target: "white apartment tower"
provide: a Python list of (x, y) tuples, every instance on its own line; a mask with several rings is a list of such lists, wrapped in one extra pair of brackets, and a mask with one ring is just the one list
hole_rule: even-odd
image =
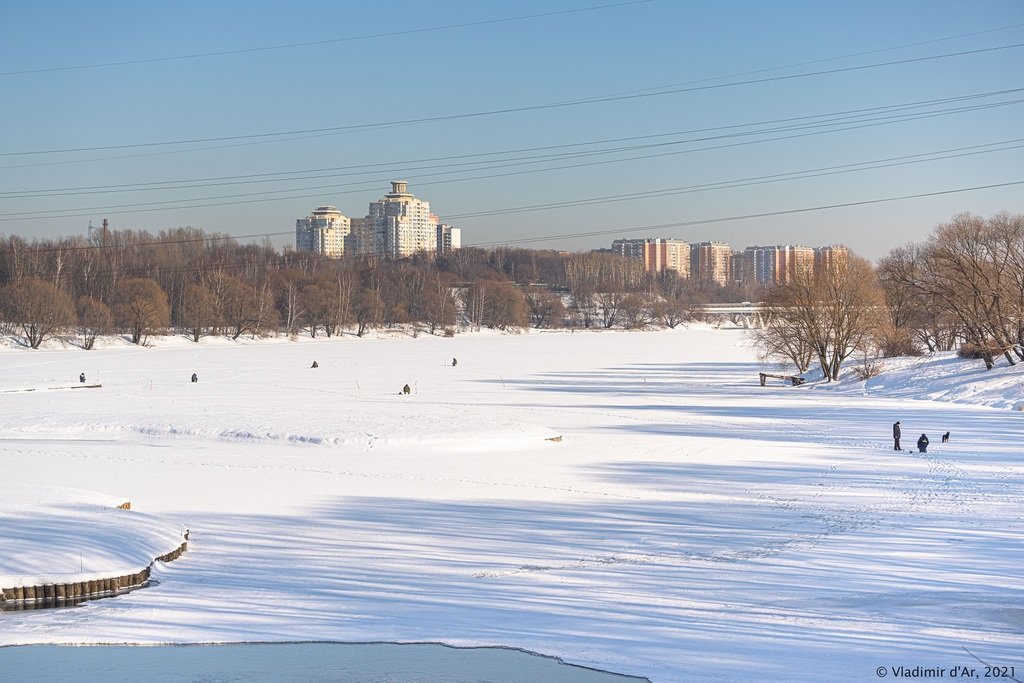
[(296, 233), (295, 242), (297, 251), (313, 253), (332, 258), (340, 258), (344, 256), (346, 240), (351, 230), (351, 223), (349, 218), (340, 213), (335, 206), (319, 206), (310, 215), (296, 220)]
[(423, 251), (434, 252), (438, 247), (438, 218), (431, 214), (429, 203), (409, 194), (406, 181), (391, 181), (392, 192), (387, 194), (380, 200), (370, 203), (367, 229), (373, 236), (372, 253), (393, 258), (404, 258)]
[(438, 223), (437, 232), (437, 251), (439, 254), (448, 253), (461, 248), (461, 229), (450, 226), (452, 225)]

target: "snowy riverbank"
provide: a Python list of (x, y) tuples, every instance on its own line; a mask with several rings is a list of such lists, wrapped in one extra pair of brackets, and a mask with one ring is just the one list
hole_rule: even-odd
[[(740, 330), (694, 329), (657, 332), (542, 333), (250, 341), (155, 339), (151, 349), (112, 343), (98, 350), (0, 348), (0, 471), (9, 495), (0, 502), (0, 575), (22, 577), (63, 557), (70, 573), (86, 569), (79, 539), (106, 538), (90, 572), (144, 556), (188, 527), (189, 553), (156, 570), (159, 586), (68, 610), (0, 614), (0, 643), (279, 641), (283, 640), (422, 641), (519, 647), (653, 680), (792, 681), (874, 680), (879, 666), (967, 664), (963, 646), (992, 663), (1015, 665), (1024, 628), (1024, 465), (1019, 454), (1024, 422), (1021, 366), (985, 372), (978, 363), (942, 356), (893, 362), (891, 371), (865, 383), (759, 387), (759, 364)], [(927, 454), (893, 452), (888, 428), (898, 418), (907, 437), (926, 431), (934, 444)], [(102, 388), (70, 392), (81, 372)], [(130, 499), (132, 511), (112, 509)]]

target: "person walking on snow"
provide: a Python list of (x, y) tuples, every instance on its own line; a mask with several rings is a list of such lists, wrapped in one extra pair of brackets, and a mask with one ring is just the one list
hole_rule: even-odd
[(900, 440), (901, 434), (900, 422), (896, 421), (893, 426), (894, 450), (899, 451), (901, 450)]
[(918, 440), (917, 443), (918, 448), (921, 453), (926, 453), (929, 440), (926, 434), (922, 434)]

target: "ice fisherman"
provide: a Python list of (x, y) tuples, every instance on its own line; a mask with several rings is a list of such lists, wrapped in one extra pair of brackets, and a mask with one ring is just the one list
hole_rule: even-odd
[(896, 421), (893, 425), (894, 450), (899, 451), (901, 450), (900, 440), (901, 434), (900, 422)]
[(198, 377), (197, 373), (193, 373), (191, 376), (191, 382), (193, 383), (197, 383), (198, 381)]
[(83, 385), (86, 381), (86, 377), (84, 372), (82, 373), (80, 373), (79, 379), (80, 383), (83, 383)]
[(918, 449), (922, 453), (927, 453), (927, 447), (929, 443), (929, 439), (926, 435), (922, 433), (917, 442)]

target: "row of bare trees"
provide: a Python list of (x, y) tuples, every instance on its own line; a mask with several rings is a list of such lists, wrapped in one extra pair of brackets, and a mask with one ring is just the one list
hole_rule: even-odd
[(879, 275), (891, 313), (890, 325), (906, 339), (920, 344), (931, 350), (948, 350), (961, 340), (969, 353), (981, 358), (989, 370), (1001, 355), (1011, 364), (1024, 359), (1024, 216), (1001, 213), (987, 219), (968, 214), (957, 215), (948, 223), (938, 226), (927, 240), (919, 244), (909, 244), (894, 250), (879, 263)]
[(979, 357), (990, 370), (1001, 355), (1012, 365), (1024, 358), (1024, 217), (1002, 213), (986, 219), (964, 213), (937, 227), (926, 242), (895, 248), (874, 267), (852, 254), (847, 262), (817, 273), (799, 273), (789, 282), (768, 290), (763, 309), (764, 327), (751, 333), (763, 356), (791, 363), (799, 373), (806, 372), (816, 360), (826, 381), (837, 380), (844, 361), (856, 353), (863, 354), (862, 376), (870, 373), (869, 357), (911, 355), (960, 347), (961, 355)]
[(240, 244), (227, 237), (188, 228), (153, 235), (144, 232), (108, 231), (85, 238), (27, 241), (16, 236), (0, 240), (0, 333), (13, 335), (35, 349), (48, 337), (74, 335), (82, 347), (90, 349), (99, 335), (117, 332), (141, 344), (151, 335), (174, 328), (195, 341), (207, 335), (241, 336), (279, 333), (333, 336), (347, 329), (360, 335), (373, 328), (410, 324), (429, 333), (453, 333), (458, 324), (503, 329), (568, 326), (641, 328), (662, 325), (674, 327), (693, 315), (694, 308), (707, 301), (752, 298), (753, 292), (695, 285), (672, 274), (645, 274), (640, 263), (607, 253), (568, 254), (520, 249), (463, 249), (441, 256), (425, 255), (398, 262), (361, 259), (334, 260), (288, 251), (280, 253), (269, 245)]

